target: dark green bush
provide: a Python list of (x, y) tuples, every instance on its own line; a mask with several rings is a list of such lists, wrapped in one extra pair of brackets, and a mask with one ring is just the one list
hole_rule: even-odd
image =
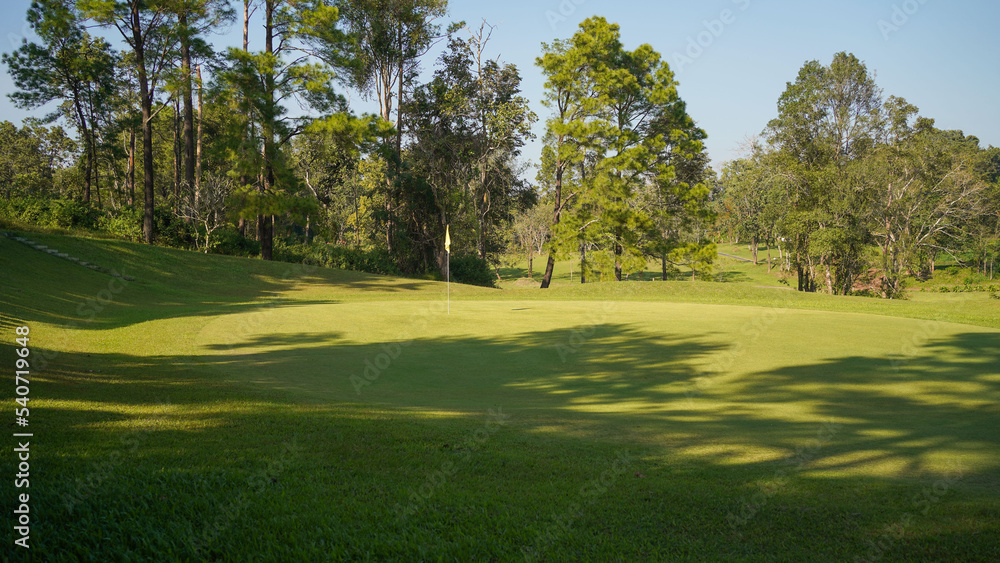
[(322, 266), (376, 274), (397, 276), (401, 273), (393, 257), (384, 249), (361, 250), (348, 248), (325, 243), (313, 243), (312, 248), (313, 263)]
[(190, 249), (195, 247), (194, 233), (196, 228), (194, 224), (186, 222), (175, 214), (171, 209), (164, 207), (159, 207), (154, 210), (154, 218), (156, 243), (163, 246)]
[(79, 228), (97, 230), (101, 213), (94, 207), (69, 199), (52, 199), (33, 197), (17, 197), (0, 200), (0, 216), (10, 220), (36, 225), (47, 228)]
[(488, 287), (494, 287), (495, 277), (493, 272), (486, 260), (484, 260), (475, 255), (453, 256), (450, 261), (451, 280), (460, 283)]
[(241, 235), (237, 227), (233, 226), (226, 226), (218, 229), (211, 234), (211, 250), (213, 253), (244, 257), (255, 257), (260, 255), (261, 249), (260, 242)]

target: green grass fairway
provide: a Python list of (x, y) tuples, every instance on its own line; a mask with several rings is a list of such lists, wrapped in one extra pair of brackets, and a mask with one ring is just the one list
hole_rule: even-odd
[[(1000, 302), (987, 296), (922, 294), (905, 303), (811, 295), (759, 286), (767, 274), (746, 264), (742, 281), (560, 284), (546, 292), (512, 282), (500, 290), (451, 285), (451, 314), (446, 313), (444, 284), (197, 254), (109, 241), (32, 234), (32, 239), (133, 278), (121, 281), (0, 237), (0, 355), (10, 374), (15, 361), (14, 326), (31, 328), (31, 553), (38, 560), (674, 561), (997, 561), (1000, 549)], [(0, 504), (11, 519), (17, 459), (9, 447), (0, 464), (5, 483)], [(9, 393), (4, 402), (12, 434), (15, 403)], [(18, 536), (8, 524), (7, 546)]]

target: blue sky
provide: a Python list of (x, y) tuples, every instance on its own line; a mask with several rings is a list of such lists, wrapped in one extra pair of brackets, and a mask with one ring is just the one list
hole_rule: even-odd
[[(725, 0), (642, 2), (603, 0), (514, 0), (483, 2), (451, 0), (449, 20), (464, 20), (475, 26), (484, 19), (498, 26), (489, 47), (490, 55), (518, 65), (523, 77), (523, 91), (541, 120), (535, 128), (540, 137), (547, 112), (540, 102), (543, 96), (543, 78), (534, 64), (542, 42), (572, 36), (581, 20), (597, 14), (621, 25), (623, 41), (628, 49), (649, 42), (674, 69), (690, 114), (709, 135), (708, 148), (715, 166), (738, 156), (741, 143), (749, 136), (758, 134), (775, 115), (777, 98), (805, 61), (815, 59), (828, 64), (837, 51), (850, 51), (866, 63), (887, 95), (902, 96), (920, 109), (921, 115), (935, 119), (939, 128), (960, 129), (981, 139), (983, 145), (1000, 146), (1000, 35), (994, 29), (1000, 18), (1000, 2), (963, 0)], [(0, 45), (8, 53), (24, 37), (33, 38), (23, 19), (30, 0), (5, 0), (0, 7)], [(14, 107), (5, 96), (13, 89), (5, 68), (0, 77), (0, 118), (18, 123), (27, 115)], [(229, 35), (212, 38), (217, 46), (238, 44), (240, 31), (235, 25)], [(528, 146), (524, 157), (537, 162), (538, 142)], [(353, 94), (355, 112), (373, 111)], [(251, 30), (251, 48), (261, 48), (255, 37)], [(432, 71), (433, 61), (428, 59), (424, 67)]]

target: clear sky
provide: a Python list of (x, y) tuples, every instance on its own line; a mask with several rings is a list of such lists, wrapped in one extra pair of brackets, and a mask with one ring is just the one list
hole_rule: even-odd
[[(958, 129), (980, 138), (983, 146), (1000, 146), (1000, 34), (995, 31), (1000, 18), (1000, 1), (991, 0), (721, 0), (643, 2), (619, 0), (517, 0), (491, 1), (451, 0), (449, 18), (478, 26), (483, 18), (498, 26), (489, 47), (490, 55), (518, 65), (523, 77), (523, 92), (541, 119), (536, 129), (540, 137), (547, 111), (541, 104), (544, 80), (534, 64), (542, 42), (572, 36), (581, 20), (596, 14), (620, 24), (626, 49), (649, 42), (675, 70), (690, 115), (709, 135), (708, 146), (715, 167), (739, 155), (738, 148), (747, 136), (759, 134), (776, 112), (776, 100), (804, 62), (815, 59), (827, 65), (837, 51), (851, 52), (867, 64), (886, 94), (904, 97), (941, 128)], [(30, 0), (4, 0), (0, 9), (0, 44), (7, 53), (24, 37), (33, 38), (23, 19)], [(0, 118), (18, 123), (27, 115), (13, 106), (5, 96), (13, 89), (5, 68), (0, 79)], [(228, 36), (212, 38), (216, 45), (236, 45), (241, 31), (235, 25)], [(539, 147), (537, 142), (528, 147), (524, 157), (537, 162)], [(353, 94), (355, 112), (373, 111)], [(261, 46), (251, 30), (251, 50)], [(434, 61), (428, 60), (424, 68), (431, 69)]]

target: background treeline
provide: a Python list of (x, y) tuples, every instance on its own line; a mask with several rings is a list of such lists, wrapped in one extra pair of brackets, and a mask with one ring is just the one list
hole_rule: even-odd
[[(2, 178), (3, 216), (24, 222), (97, 229), (135, 240), (271, 259), (303, 260), (386, 273), (433, 274), (442, 269), (444, 226), (452, 224), (454, 274), (464, 281), (490, 284), (514, 214), (534, 204), (536, 192), (521, 177), (520, 153), (535, 118), (521, 94), (519, 69), (488, 56), (489, 24), (474, 29), (458, 23), (442, 28), (447, 3), (437, 0), (345, 0), (336, 2), (289, 0), (152, 0), (119, 2), (96, 0), (44, 0), (33, 3), (27, 18), (40, 39), (3, 56), (18, 89), (11, 99), (19, 108), (57, 107), (52, 113), (21, 128), (5, 122), (1, 132), (8, 173)], [(226, 32), (234, 24), (243, 26), (243, 46), (216, 52), (209, 41), (212, 34)], [(350, 112), (345, 95), (348, 90), (378, 103), (379, 115), (357, 115)], [(436, 43), (445, 47), (429, 83), (419, 82), (420, 65)], [(55, 122), (76, 130), (71, 137)]]
[[(597, 17), (586, 20), (572, 37), (543, 45), (536, 63), (546, 78), (541, 159), (534, 174), (521, 155), (537, 117), (520, 90), (520, 70), (490, 55), (491, 25), (446, 24), (445, 0), (38, 0), (27, 18), (39, 39), (2, 56), (18, 90), (10, 98), (21, 109), (55, 108), (40, 119), (0, 124), (0, 217), (13, 224), (87, 228), (130, 239), (214, 252), (312, 263), (389, 274), (442, 276), (445, 268), (444, 229), (451, 225), (453, 278), (489, 286), (507, 257), (546, 258), (542, 287), (550, 285), (556, 260), (573, 260), (582, 280), (624, 280), (656, 263), (665, 280), (687, 267), (693, 276), (711, 277), (717, 242), (740, 240), (778, 254), (773, 263), (785, 274), (797, 276), (799, 290), (844, 294), (868, 291), (896, 298), (907, 275), (930, 276), (939, 258), (957, 259), (992, 277), (998, 246), (998, 152), (959, 132), (941, 131), (902, 98), (885, 98), (862, 62), (841, 52), (828, 67), (809, 61), (778, 102), (778, 115), (742, 159), (726, 164), (720, 177), (710, 168), (704, 133), (688, 114), (669, 66), (649, 44), (626, 50), (617, 26)], [(209, 40), (242, 25), (242, 45), (219, 52)], [(371, 100), (379, 114), (352, 114), (346, 94)]]
[[(748, 156), (726, 164), (716, 196), (721, 237), (748, 242), (756, 259), (759, 245), (767, 245), (769, 262), (776, 257), (781, 268), (796, 275), (799, 291), (823, 291), (841, 295), (867, 291), (889, 298), (900, 297), (907, 275), (925, 279), (933, 275), (936, 263), (943, 258), (965, 264), (992, 280), (1000, 247), (1000, 149), (982, 149), (978, 140), (959, 131), (937, 130), (932, 119), (918, 117), (918, 109), (897, 96), (885, 97), (865, 65), (851, 54), (838, 53), (827, 67), (815, 60), (806, 63), (778, 100), (778, 115), (750, 148)], [(776, 248), (780, 256), (771, 257), (770, 248)]]

